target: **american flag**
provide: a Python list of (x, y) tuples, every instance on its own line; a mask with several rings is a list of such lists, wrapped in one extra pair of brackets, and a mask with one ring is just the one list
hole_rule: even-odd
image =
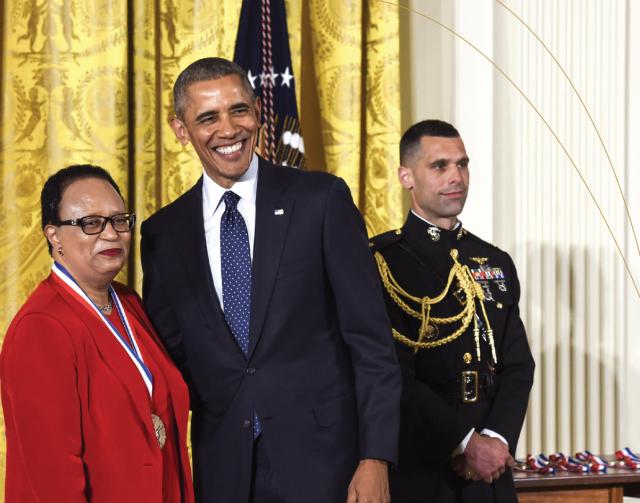
[(296, 100), (296, 85), (292, 67), (284, 0), (243, 0), (235, 48), (234, 61), (245, 69), (255, 93), (261, 99), (262, 107), (263, 128), (260, 145), (263, 157), (276, 164), (304, 167), (304, 144), (301, 133)]

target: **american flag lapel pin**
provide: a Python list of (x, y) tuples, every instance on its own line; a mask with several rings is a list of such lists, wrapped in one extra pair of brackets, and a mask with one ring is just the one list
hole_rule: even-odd
[(280, 208), (276, 208), (278, 209), (274, 209), (274, 215), (279, 216), (284, 215), (284, 209)]

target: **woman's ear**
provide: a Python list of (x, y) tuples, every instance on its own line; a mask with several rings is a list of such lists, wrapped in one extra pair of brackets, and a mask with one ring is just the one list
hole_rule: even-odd
[(55, 252), (62, 247), (59, 237), (58, 232), (58, 227), (51, 224), (47, 224), (44, 228), (44, 232), (45, 236), (52, 247)]

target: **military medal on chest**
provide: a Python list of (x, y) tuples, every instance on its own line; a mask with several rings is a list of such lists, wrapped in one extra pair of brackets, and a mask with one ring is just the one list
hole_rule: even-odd
[[(477, 313), (481, 313), (484, 324), (493, 362), (497, 364), (497, 358), (492, 329), (487, 316), (484, 304), (486, 298), (484, 289), (475, 280), (469, 267), (460, 263), (458, 259), (458, 249), (451, 249), (450, 254), (453, 261), (453, 265), (449, 273), (445, 288), (440, 294), (434, 297), (417, 297), (410, 294), (403, 289), (394, 278), (385, 259), (379, 251), (374, 254), (381, 279), (384, 286), (391, 299), (405, 312), (420, 321), (417, 340), (411, 339), (392, 328), (392, 332), (395, 339), (413, 348), (416, 352), (421, 349), (429, 349), (439, 347), (458, 339), (473, 322), (473, 332), (475, 343), (477, 360), (481, 361), (479, 317)], [(436, 317), (431, 315), (432, 307), (443, 301), (454, 287), (454, 281), (458, 287), (459, 297), (462, 301), (462, 309), (458, 314), (448, 317)], [(438, 339), (438, 326), (447, 324), (459, 324), (458, 328), (450, 335)]]
[(500, 292), (507, 292), (506, 278), (503, 270), (499, 267), (492, 267), (487, 263), (488, 259), (487, 257), (470, 257), (470, 260), (476, 262), (480, 267), (470, 269), (473, 279), (484, 289), (486, 301), (495, 301), (491, 290), (490, 283), (494, 284)]

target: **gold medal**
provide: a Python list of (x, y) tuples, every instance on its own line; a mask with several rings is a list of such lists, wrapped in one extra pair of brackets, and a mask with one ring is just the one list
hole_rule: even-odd
[(164, 424), (161, 418), (155, 414), (151, 414), (154, 430), (157, 441), (161, 450), (163, 448), (166, 442), (166, 429)]

